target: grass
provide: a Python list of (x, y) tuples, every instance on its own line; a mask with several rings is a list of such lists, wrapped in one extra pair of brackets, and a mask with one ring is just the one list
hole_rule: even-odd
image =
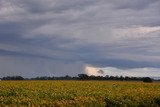
[(122, 107), (120, 106), (135, 107), (142, 106), (147, 107), (151, 107), (160, 106), (160, 83), (158, 82), (151, 83), (135, 82), (129, 82), (107, 81), (0, 81), (0, 106), (24, 106), (28, 107), (28, 106), (32, 107), (42, 106), (69, 107), (103, 107)]

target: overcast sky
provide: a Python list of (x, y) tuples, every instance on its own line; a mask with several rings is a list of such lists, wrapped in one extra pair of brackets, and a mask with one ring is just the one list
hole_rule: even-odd
[(10, 75), (20, 75), (25, 77), (46, 76), (53, 76), (76, 75), (79, 73), (83, 73), (85, 66), (89, 65), (93, 67), (108, 69), (114, 74), (119, 73), (123, 71), (123, 69), (128, 69), (131, 75), (139, 72), (143, 73), (143, 70), (149, 70), (150, 74), (157, 76), (160, 72), (160, 0), (0, 0), (0, 77)]

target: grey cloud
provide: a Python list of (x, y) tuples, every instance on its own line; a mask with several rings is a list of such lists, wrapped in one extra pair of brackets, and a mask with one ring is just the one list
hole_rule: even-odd
[[(52, 60), (42, 59), (41, 58), (37, 59), (28, 58), (22, 57), (11, 57), (7, 56), (3, 57), (1, 55), (0, 60), (0, 69), (1, 67), (0, 73), (0, 77), (7, 76), (20, 75), (24, 77), (28, 77), (45, 76), (60, 76), (69, 75), (74, 76), (78, 74), (78, 73), (82, 73), (83, 69), (83, 64), (80, 62), (68, 62)], [(60, 66), (61, 64), (61, 68)]]
[[(27, 59), (31, 62), (42, 63), (38, 59), (45, 62), (44, 66), (40, 64), (34, 65), (37, 67), (31, 66), (27, 63), (26, 65), (30, 66), (30, 70), (33, 68), (37, 70), (39, 65), (47, 69), (47, 64), (55, 66), (57, 70), (56, 72), (58, 75), (58, 67), (67, 74), (71, 67), (67, 67), (68, 71), (63, 67), (65, 62), (72, 64), (80, 61), (80, 66), (72, 67), (71, 68), (75, 70), (87, 64), (92, 64), (95, 66), (112, 66), (125, 68), (144, 67), (159, 67), (160, 58), (159, 53), (159, 30), (151, 31), (155, 29), (159, 29), (160, 23), (160, 15), (159, 10), (160, 1), (156, 0), (142, 0), (140, 1), (136, 0), (132, 1), (128, 0), (124, 0), (120, 1), (116, 0), (68, 0), (28, 0), (30, 1), (22, 0), (0, 0), (0, 57), (10, 57), (19, 63), (22, 62), (24, 69), (26, 64), (21, 59)], [(4, 65), (14, 67), (19, 71), (23, 69), (15, 67), (19, 65), (11, 64), (9, 58)], [(58, 66), (55, 62), (60, 62)], [(3, 70), (8, 69), (3, 67)], [(144, 27), (143, 28), (139, 30), (140, 27)], [(4, 60), (0, 62), (3, 63)]]
[[(36, 13), (46, 12), (50, 11), (52, 12), (59, 13), (72, 9), (79, 9), (84, 7), (85, 6), (90, 5), (96, 1), (94, 0), (83, 0), (85, 1), (77, 0), (72, 0), (68, 1), (64, 0), (54, 0), (54, 2), (51, 0), (39, 0), (38, 2), (36, 1), (24, 1), (22, 2), (27, 9), (31, 12)], [(47, 4), (47, 8), (46, 6)]]
[(115, 4), (117, 5), (115, 5), (117, 9), (129, 9), (127, 8), (132, 9), (139, 10), (140, 9), (144, 9), (148, 7), (150, 5), (151, 5), (156, 2), (156, 3), (160, 3), (159, 2), (158, 0), (151, 0), (153, 1), (149, 0), (140, 0), (142, 1), (136, 0), (133, 1), (125, 0), (120, 1), (116, 0), (108, 0), (111, 2)]

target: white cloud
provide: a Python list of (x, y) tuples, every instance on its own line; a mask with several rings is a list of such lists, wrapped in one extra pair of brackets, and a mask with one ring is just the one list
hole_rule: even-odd
[(86, 68), (85, 73), (89, 75), (89, 76), (93, 75), (98, 76), (102, 75), (101, 76), (103, 75), (98, 73), (99, 70), (103, 70), (104, 72), (103, 76), (109, 75), (112, 76), (126, 76), (141, 77), (148, 77), (146, 76), (152, 77), (156, 77), (160, 75), (160, 68), (146, 68), (148, 67), (144, 68), (138, 68), (122, 69), (114, 67), (106, 67), (102, 68), (92, 67), (86, 66)]

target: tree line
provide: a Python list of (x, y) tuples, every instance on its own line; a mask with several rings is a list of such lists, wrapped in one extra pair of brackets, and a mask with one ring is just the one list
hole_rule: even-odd
[[(102, 76), (95, 76), (93, 75), (89, 76), (85, 74), (78, 74), (78, 76), (72, 77), (68, 75), (60, 77), (54, 77), (54, 76), (52, 77), (44, 76), (32, 78), (25, 78), (21, 76), (7, 76), (0, 79), (3, 80), (113, 80), (128, 81), (145, 81), (152, 82), (152, 80), (154, 80), (149, 77), (134, 77), (124, 76), (126, 77), (122, 76), (108, 76), (110, 75)], [(160, 80), (156, 80), (159, 81), (160, 81)]]

